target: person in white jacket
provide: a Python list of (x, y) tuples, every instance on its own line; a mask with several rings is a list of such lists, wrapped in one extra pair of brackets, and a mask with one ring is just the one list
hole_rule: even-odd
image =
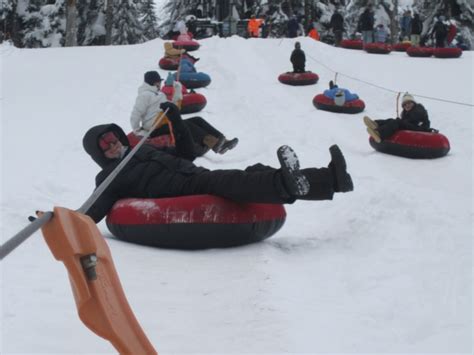
[[(130, 120), (133, 131), (137, 136), (142, 136), (152, 129), (156, 120), (160, 115), (162, 111), (160, 107), (161, 104), (168, 101), (166, 95), (160, 91), (161, 82), (162, 80), (158, 72), (154, 71), (149, 71), (144, 74), (144, 83), (138, 88), (138, 95), (130, 117)], [(238, 138), (227, 140), (223, 134), (201, 117), (192, 117), (183, 120), (195, 142), (196, 148), (196, 156), (201, 156), (211, 149), (216, 153), (223, 154), (229, 150), (233, 149), (238, 143)], [(166, 117), (161, 123), (149, 136), (154, 137), (166, 134), (170, 134), (170, 125)], [(173, 81), (174, 93), (171, 101), (179, 107), (183, 98), (181, 82)]]

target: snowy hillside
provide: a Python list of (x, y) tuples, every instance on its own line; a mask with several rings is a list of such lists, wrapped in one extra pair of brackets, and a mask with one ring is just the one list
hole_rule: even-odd
[[(295, 41), (290, 39), (211, 38), (202, 41), (197, 68), (213, 77), (210, 87), (196, 90), (206, 96), (208, 105), (200, 114), (230, 137), (240, 137), (239, 147), (224, 155), (209, 154), (195, 163), (211, 168), (241, 168), (257, 162), (277, 165), (276, 148), (287, 143), (297, 152), (304, 167), (328, 165), (330, 145), (337, 143), (345, 154), (355, 185), (355, 192), (336, 195), (334, 201), (316, 202), (299, 201), (286, 207), (288, 215), (285, 225), (275, 236), (261, 243), (238, 248), (189, 252), (158, 249), (123, 243), (113, 238), (102, 221), (99, 226), (109, 244), (130, 304), (152, 343), (161, 354), (198, 353), (428, 353), (471, 353), (472, 332), (472, 177), (473, 52), (464, 52), (460, 59), (410, 58), (404, 53), (377, 55), (331, 47), (307, 38), (299, 38), (307, 56), (307, 69), (319, 74), (320, 82), (310, 87), (287, 87), (276, 81), (279, 74), (291, 69), (289, 57)], [(82, 150), (82, 136), (92, 125), (115, 122), (129, 132), (129, 117), (144, 71), (155, 69), (164, 49), (161, 39), (140, 45), (113, 47), (87, 47), (20, 50), (6, 45), (0, 47), (2, 64), (1, 173), (1, 243), (23, 228), (35, 210), (50, 210), (54, 205), (77, 209), (92, 192), (98, 167)], [(1, 262), (1, 354), (83, 354), (116, 353), (111, 345), (88, 330), (79, 320), (64, 265), (54, 260), (39, 232)], [(324, 91), (335, 76), (325, 65), (343, 74), (396, 91), (410, 91), (428, 110), (432, 124), (451, 140), (451, 153), (438, 160), (413, 160), (377, 153), (370, 147), (362, 116), (366, 114), (376, 119), (396, 116), (396, 94), (338, 74), (337, 84), (359, 94), (366, 104), (366, 111), (356, 115), (335, 114), (314, 109), (311, 98)], [(416, 94), (471, 104), (466, 106), (417, 97)]]

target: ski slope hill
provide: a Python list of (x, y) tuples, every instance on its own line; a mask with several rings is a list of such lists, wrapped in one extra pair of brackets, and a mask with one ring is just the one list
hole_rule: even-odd
[[(332, 47), (306, 38), (299, 38), (307, 57), (306, 68), (321, 76), (316, 86), (292, 87), (279, 84), (277, 76), (291, 68), (289, 58), (295, 40), (229, 38), (202, 39), (197, 69), (211, 75), (211, 85), (197, 91), (206, 95), (208, 105), (200, 114), (230, 137), (240, 137), (238, 148), (222, 156), (211, 153), (195, 162), (210, 168), (241, 168), (259, 162), (277, 166), (276, 148), (285, 143), (293, 147), (304, 167), (328, 165), (330, 144), (338, 144), (344, 152), (356, 191), (335, 196), (334, 201), (314, 202), (299, 201), (286, 207), (288, 215), (285, 225), (276, 235), (262, 243), (237, 248), (189, 252), (149, 248), (115, 241), (103, 222), (98, 226), (107, 239), (129, 301), (147, 335), (160, 353), (400, 353), (471, 353), (472, 320), (472, 107), (417, 97), (421, 95), (473, 104), (473, 55), (466, 51), (460, 59), (410, 58), (404, 53), (375, 55)], [(78, 209), (92, 191), (98, 167), (82, 150), (82, 137), (90, 126), (113, 121), (129, 131), (129, 117), (144, 71), (158, 69), (157, 62), (164, 52), (162, 39), (139, 45), (114, 47), (19, 49), (4, 45), (0, 47), (2, 60), (1, 179), (1, 243), (23, 228), (35, 210), (49, 210), (55, 205)], [(1, 262), (1, 354), (25, 353), (76, 354), (115, 353), (114, 347), (85, 328), (78, 317), (64, 266), (54, 260), (39, 232)], [(451, 153), (436, 160), (413, 160), (376, 153), (369, 145), (362, 117), (366, 114), (376, 119), (396, 116), (396, 94), (347, 77), (360, 79), (394, 91), (409, 91), (427, 108), (433, 127), (438, 128), (451, 141)], [(344, 115), (315, 110), (311, 98), (324, 91), (335, 73), (327, 68), (338, 71), (337, 84), (359, 94), (366, 104), (365, 112), (355, 115)]]

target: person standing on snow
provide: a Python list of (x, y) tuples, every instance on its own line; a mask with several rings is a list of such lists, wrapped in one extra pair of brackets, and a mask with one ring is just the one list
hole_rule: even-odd
[(434, 23), (433, 29), (431, 33), (431, 36), (435, 38), (435, 44), (436, 48), (443, 48), (446, 46), (446, 42), (448, 34), (448, 29), (444, 22), (445, 19), (444, 16), (439, 16), (438, 20)]
[(410, 10), (406, 10), (400, 20), (400, 31), (401, 31), (399, 40), (401, 41), (401, 42), (409, 39), (411, 32), (412, 19)]
[(293, 72), (296, 73), (304, 73), (305, 71), (305, 61), (306, 61), (304, 52), (301, 48), (300, 42), (296, 42), (293, 50), (290, 57), (290, 60), (293, 66)]
[(414, 13), (414, 15), (411, 24), (411, 38), (410, 36), (412, 46), (419, 46), (420, 42), (420, 37), (423, 30), (423, 24), (421, 20), (420, 16), (418, 13)]
[[(154, 71), (149, 71), (144, 74), (144, 82), (139, 88), (137, 97), (130, 118), (131, 125), (134, 133), (138, 136), (143, 136), (153, 128), (155, 121), (162, 111), (161, 105), (168, 101), (166, 96), (160, 89), (162, 80), (158, 72)], [(238, 144), (238, 138), (234, 138), (229, 141), (223, 134), (201, 117), (192, 117), (183, 121), (185, 128), (190, 131), (190, 136), (193, 140), (194, 150), (194, 157), (203, 156), (210, 148), (216, 153), (223, 154), (232, 149)], [(176, 139), (176, 133), (174, 127), (166, 116), (150, 135), (150, 137), (154, 137), (171, 134)], [(173, 83), (174, 91), (173, 97), (171, 101), (179, 105), (182, 99), (182, 84), (176, 81)]]
[(331, 18), (330, 22), (330, 26), (332, 29), (334, 35), (335, 41), (335, 47), (339, 47), (342, 40), (343, 33), (344, 29), (344, 19), (340, 12), (339, 12), (338, 8), (336, 8)]
[[(347, 171), (344, 157), (337, 144), (330, 147), (331, 160), (328, 167), (301, 169), (297, 156), (289, 146), (283, 146), (278, 149), (277, 154), (281, 167), (275, 168), (258, 163), (243, 170), (209, 170), (192, 164), (193, 150), (189, 133), (185, 128), (177, 106), (168, 102), (161, 105), (162, 110), (168, 109), (168, 117), (177, 131), (176, 146), (172, 148), (159, 148), (148, 145), (141, 146), (98, 199), (85, 213), (97, 223), (105, 217), (120, 198), (163, 198), (205, 194), (215, 195), (240, 203), (290, 204), (297, 200), (331, 200), (335, 192), (348, 192), (353, 190), (353, 182)], [(121, 128), (113, 123), (91, 127), (83, 137), (83, 148), (102, 169), (95, 178), (98, 187), (131, 151), (127, 137)]]
[(374, 18), (374, 15), (372, 11), (372, 6), (370, 5), (366, 7), (364, 11), (359, 18), (358, 29), (358, 31), (362, 33), (363, 39), (363, 43), (365, 44), (374, 42), (373, 41)]
[(428, 132), (437, 131), (430, 128), (430, 123), (427, 112), (423, 105), (416, 102), (413, 96), (409, 93), (405, 93), (402, 99), (402, 106), (403, 110), (400, 118), (380, 120), (372, 120), (366, 116), (364, 118), (364, 122), (367, 127), (367, 131), (374, 140), (378, 143), (390, 137), (399, 130), (423, 131)]
[(387, 39), (388, 33), (383, 24), (379, 24), (376, 29), (374, 33), (374, 42), (377, 43), (385, 43)]

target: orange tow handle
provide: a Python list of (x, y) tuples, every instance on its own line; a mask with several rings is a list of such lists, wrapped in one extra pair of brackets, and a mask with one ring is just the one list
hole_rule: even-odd
[(84, 214), (60, 207), (54, 207), (53, 216), (42, 228), (44, 238), (51, 251), (56, 259), (63, 262), (68, 272), (79, 316), (83, 323), (95, 333), (111, 342), (117, 351), (121, 354), (158, 354), (144, 333), (128, 303), (113, 262), (109, 247), (92, 219)]

